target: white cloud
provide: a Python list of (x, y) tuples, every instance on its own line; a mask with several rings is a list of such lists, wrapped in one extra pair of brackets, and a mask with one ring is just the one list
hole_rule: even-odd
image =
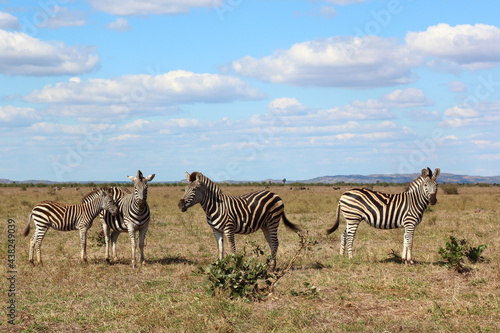
[(121, 32), (130, 30), (132, 28), (131, 27), (127, 19), (123, 18), (117, 18), (115, 21), (110, 23), (106, 25), (107, 28), (113, 30), (121, 31)]
[(45, 103), (75, 106), (96, 105), (100, 107), (108, 105), (115, 107), (117, 113), (126, 113), (136, 109), (143, 110), (164, 110), (173, 104), (184, 103), (206, 102), (210, 103), (227, 102), (238, 100), (252, 100), (261, 99), (265, 96), (257, 88), (253, 88), (250, 84), (238, 78), (214, 74), (199, 74), (187, 71), (179, 70), (153, 76), (145, 74), (139, 75), (128, 75), (110, 79), (91, 79), (79, 82), (73, 79), (68, 82), (60, 82), (54, 85), (48, 84), (41, 91), (37, 90), (31, 92), (24, 100), (35, 103)]
[(16, 30), (20, 28), (19, 21), (18, 23), (18, 18), (14, 16), (9, 13), (0, 11), (0, 29), (11, 29)]
[(456, 117), (467, 118), (474, 117), (478, 115), (477, 111), (471, 108), (468, 108), (457, 106), (446, 109), (444, 115), (446, 117)]
[(115, 15), (126, 16), (147, 16), (150, 14), (158, 15), (165, 14), (171, 14), (186, 13), (190, 11), (190, 9), (199, 7), (212, 8), (220, 6), (223, 0), (109, 0), (105, 1), (97, 0), (89, 0), (90, 3), (95, 10), (101, 11)]
[(70, 10), (66, 7), (57, 6), (53, 6), (46, 9), (47, 14), (46, 19), (42, 21), (36, 26), (40, 28), (45, 28), (56, 29), (62, 27), (79, 26), (83, 26), (86, 24), (86, 20), (87, 14), (82, 11)]
[(466, 92), (467, 88), (467, 85), (464, 83), (460, 81), (452, 81), (448, 83), (448, 86), (451, 92), (458, 93), (462, 93)]
[(0, 106), (0, 123), (4, 123), (10, 127), (13, 123), (20, 123), (31, 122), (36, 121), (42, 118), (37, 114), (36, 110), (32, 108), (22, 107), (16, 107), (8, 105), (9, 106)]
[(272, 55), (258, 59), (250, 56), (246, 56), (232, 63), (234, 71), (241, 75), (257, 78), (262, 81), (276, 83), (283, 83), (301, 86), (365, 87), (389, 86), (411, 82), (415, 79), (410, 70), (422, 62), (422, 57), (413, 55), (404, 45), (399, 45), (396, 39), (388, 39), (375, 36), (367, 36), (362, 38), (352, 37), (335, 37), (294, 44), (290, 49), (276, 51)]
[(73, 75), (79, 73), (88, 73), (99, 67), (99, 56), (94, 53), (95, 48), (91, 47), (85, 47), (67, 46), (63, 43), (59, 42), (54, 42), (48, 43), (20, 32), (11, 32), (0, 29), (0, 73), (8, 75), (24, 75), (39, 76), (62, 75)]
[(425, 32), (411, 32), (407, 33), (405, 40), (412, 52), (416, 52), (424, 56), (435, 58), (428, 64), (436, 67), (457, 66), (471, 70), (486, 68), (490, 68), (496, 66), (500, 63), (500, 28), (490, 25), (480, 24), (472, 25), (466, 24), (453, 27), (447, 24), (442, 23), (435, 26), (430, 26)]
[(107, 140), (112, 142), (115, 141), (124, 141), (135, 138), (139, 138), (141, 136), (139, 135), (127, 134), (123, 134), (109, 139)]

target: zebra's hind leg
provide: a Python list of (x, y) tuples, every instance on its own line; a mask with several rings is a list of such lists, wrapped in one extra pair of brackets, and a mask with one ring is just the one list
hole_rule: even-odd
[(34, 260), (33, 258), (34, 254), (34, 250), (36, 242), (36, 232), (35, 232), (32, 237), (30, 241), (29, 252), (29, 262), (33, 267), (34, 265)]
[(347, 232), (347, 227), (343, 233), (342, 232), (341, 238), (340, 251), (339, 251), (341, 256), (344, 256), (345, 254), (345, 248)]
[(358, 226), (361, 221), (356, 221), (350, 222), (352, 221), (347, 221), (346, 225), (346, 229), (344, 232), (343, 237), (344, 237), (347, 248), (348, 255), (349, 259), (353, 259), (353, 252), (352, 250), (355, 236)]
[(49, 228), (37, 228), (33, 236), (32, 242), (30, 244), (30, 263), (34, 264), (33, 263), (33, 256), (34, 256), (33, 252), (36, 250), (37, 257), (37, 261), (39, 265), (43, 266), (43, 263), (41, 257), (41, 244), (46, 233), (48, 229)]
[(277, 235), (277, 228), (269, 228), (268, 226), (264, 225), (261, 228), (263, 232), (267, 242), (271, 250), (271, 269), (274, 270), (276, 269), (276, 255), (279, 244), (278, 238)]

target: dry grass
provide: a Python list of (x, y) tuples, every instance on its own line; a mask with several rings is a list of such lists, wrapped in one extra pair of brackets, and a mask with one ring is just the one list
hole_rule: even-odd
[[(96, 237), (90, 240), (88, 252), (89, 264), (79, 264), (78, 233), (49, 231), (42, 245), (45, 267), (28, 266), (28, 238), (21, 237), (31, 207), (41, 200), (54, 200), (76, 204), (87, 191), (84, 187), (78, 192), (67, 190), (51, 192), (46, 188), (1, 188), (0, 219), (2, 257), (7, 257), (7, 220), (12, 217), (16, 222), (16, 325), (8, 325), (6, 315), (0, 319), (0, 330), (35, 332), (105, 331), (116, 332), (153, 332), (158, 331), (181, 332), (329, 332), (333, 331), (394, 332), (496, 332), (500, 330), (500, 215), (499, 211), (500, 187), (461, 187), (458, 195), (445, 195), (440, 189), (437, 205), (427, 212), (415, 235), (414, 256), (418, 263), (413, 267), (402, 265), (391, 253), (392, 249), (399, 255), (402, 249), (403, 230), (378, 230), (363, 224), (359, 227), (354, 246), (354, 260), (338, 257), (340, 235), (345, 225), (343, 220), (338, 231), (327, 237), (324, 231), (332, 225), (337, 202), (342, 192), (328, 187), (312, 187), (308, 190), (291, 190), (288, 186), (271, 188), (284, 199), (288, 219), (306, 228), (314, 244), (275, 288), (275, 293), (262, 302), (254, 303), (208, 296), (205, 292), (203, 276), (193, 274), (199, 266), (205, 266), (216, 259), (217, 251), (213, 235), (199, 205), (182, 214), (176, 205), (184, 190), (178, 187), (150, 187), (148, 199), (152, 212), (152, 221), (148, 232), (146, 252), (147, 265), (136, 270), (130, 267), (130, 241), (125, 233), (118, 239), (119, 262), (111, 265), (104, 264), (104, 247), (98, 247)], [(473, 265), (470, 274), (460, 274), (444, 267), (438, 252), (452, 234), (474, 245), (487, 244), (486, 262)], [(298, 236), (282, 226), (279, 231), (278, 267), (285, 265), (298, 247)], [(251, 240), (268, 249), (262, 232), (246, 236), (236, 235), (236, 246), (241, 250), (247, 240)], [(223, 187), (225, 193), (240, 194), (261, 188)], [(0, 288), (3, 296), (3, 304), (7, 304), (7, 283), (4, 278)], [(101, 227), (97, 219), (89, 234), (97, 234)], [(374, 189), (390, 192), (400, 192), (402, 187)], [(318, 293), (308, 292), (315, 286)], [(1, 270), (7, 271), (5, 260)]]

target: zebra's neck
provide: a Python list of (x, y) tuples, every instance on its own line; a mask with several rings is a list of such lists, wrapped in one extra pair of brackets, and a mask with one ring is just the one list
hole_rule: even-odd
[[(98, 195), (90, 201), (79, 205), (81, 210), (82, 215), (86, 215), (87, 216), (89, 220), (93, 220), (98, 216), (102, 209), (101, 206), (101, 200), (103, 199), (102, 195)], [(88, 214), (83, 214), (84, 212), (88, 212)]]
[(419, 177), (416, 179), (411, 183), (410, 184), (405, 192), (406, 193), (417, 200), (424, 208), (422, 209), (425, 209), (429, 203), (429, 198), (425, 195), (424, 186), (424, 179), (421, 177)]
[(203, 195), (202, 199), (200, 203), (207, 215), (212, 216), (215, 212), (219, 211), (218, 206), (219, 208), (221, 202), (224, 202), (227, 195), (223, 194), (219, 186), (208, 178), (204, 177), (201, 181), (203, 185)]

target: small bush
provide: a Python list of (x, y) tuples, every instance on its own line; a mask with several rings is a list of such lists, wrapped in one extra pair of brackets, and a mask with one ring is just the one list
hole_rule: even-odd
[(480, 262), (484, 261), (484, 257), (482, 256), (482, 252), (486, 249), (486, 245), (481, 245), (477, 247), (470, 247), (466, 250), (465, 254), (470, 261), (474, 263)]
[(450, 241), (445, 244), (445, 248), (440, 248), (439, 253), (447, 262), (446, 266), (449, 268), (453, 268), (458, 271), (463, 271), (465, 267), (463, 264), (463, 258), (466, 247), (465, 245), (466, 243), (465, 239), (457, 241), (454, 236), (450, 236)]
[(444, 193), (450, 195), (458, 195), (458, 185), (454, 183), (445, 183), (447, 184), (443, 184), (440, 186)]
[(467, 257), (470, 262), (475, 263), (482, 261), (484, 261), (484, 257), (482, 256), (482, 252), (486, 249), (486, 245), (481, 245), (477, 247), (467, 246), (467, 242), (465, 239), (457, 240), (454, 236), (450, 236), (450, 241), (446, 243), (445, 248), (440, 248), (439, 252), (444, 260), (445, 259), (447, 262), (446, 266), (454, 269), (460, 272), (465, 272), (470, 270), (464, 264), (464, 256)]
[(204, 269), (200, 267), (199, 271), (207, 276), (208, 280), (208, 291), (211, 295), (217, 292), (228, 292), (230, 298), (245, 298), (251, 300), (262, 298), (268, 293), (265, 292), (272, 283), (275, 276), (273, 273), (268, 272), (266, 264), (257, 262), (255, 258), (251, 257), (245, 258), (245, 253), (238, 253), (225, 256), (222, 260), (218, 260)]

